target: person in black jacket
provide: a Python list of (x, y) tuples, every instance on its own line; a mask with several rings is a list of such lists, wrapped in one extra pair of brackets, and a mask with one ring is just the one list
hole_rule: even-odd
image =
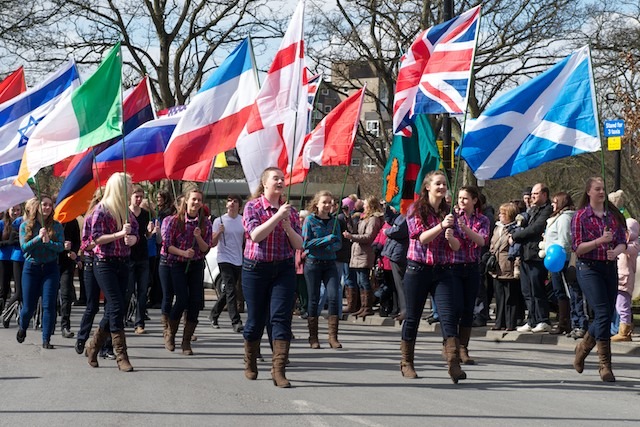
[(528, 322), (517, 329), (519, 332), (549, 332), (551, 328), (549, 320), (549, 305), (544, 287), (547, 271), (542, 260), (538, 255), (540, 242), (546, 226), (546, 221), (550, 216), (553, 209), (549, 201), (549, 190), (542, 182), (533, 186), (531, 193), (531, 206), (529, 210), (530, 216), (528, 224), (521, 230), (515, 232), (511, 235), (510, 242), (522, 243), (523, 253), (520, 275), (521, 287), (528, 311)]
[(74, 334), (71, 330), (70, 318), (72, 305), (76, 297), (73, 281), (78, 262), (81, 262), (78, 254), (80, 246), (81, 236), (79, 222), (75, 218), (63, 225), (65, 241), (64, 244), (64, 251), (59, 254), (60, 283), (59, 294), (60, 298), (61, 334), (64, 338), (73, 338)]
[(407, 265), (407, 252), (409, 244), (409, 233), (405, 215), (398, 212), (390, 206), (387, 206), (385, 212), (385, 221), (392, 226), (384, 231), (387, 237), (385, 244), (382, 251), (382, 255), (387, 257), (391, 263), (394, 286), (393, 291), (393, 308), (391, 313), (395, 320), (404, 320), (406, 309), (406, 301), (404, 293), (403, 281), (404, 275)]

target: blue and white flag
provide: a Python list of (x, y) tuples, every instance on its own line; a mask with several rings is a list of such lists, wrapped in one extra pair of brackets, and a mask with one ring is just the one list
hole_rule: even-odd
[(600, 150), (601, 146), (594, 85), (592, 78), (590, 52), (588, 46), (580, 49), (540, 75), (500, 97), (475, 120), (470, 122), (462, 144), (461, 155), (471, 168), (478, 179), (495, 179), (514, 175), (532, 169), (552, 160)]
[(28, 185), (23, 187), (14, 185), (14, 181), (17, 177), (24, 150), (30, 136), (38, 123), (53, 109), (60, 99), (70, 95), (73, 89), (80, 85), (79, 75), (74, 62), (69, 61), (56, 71), (52, 73), (41, 83), (37, 86), (0, 105), (0, 210), (1, 212), (34, 196)]

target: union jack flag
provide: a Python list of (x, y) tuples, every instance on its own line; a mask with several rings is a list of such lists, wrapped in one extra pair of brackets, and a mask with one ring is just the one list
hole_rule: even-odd
[(395, 135), (411, 136), (411, 125), (413, 117), (417, 114), (462, 113), (466, 108), (471, 74), (479, 25), (480, 5), (451, 20), (422, 31), (402, 58), (397, 80), (394, 101), (393, 126)]

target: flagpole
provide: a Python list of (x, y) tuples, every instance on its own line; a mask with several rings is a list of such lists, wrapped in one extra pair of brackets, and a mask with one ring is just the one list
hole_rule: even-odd
[(102, 197), (101, 181), (99, 175), (97, 161), (97, 156), (96, 158), (94, 147), (91, 148), (91, 149), (93, 160), (93, 164), (95, 168), (96, 177), (98, 182), (97, 181), (97, 186), (101, 196)]
[(300, 200), (300, 210), (302, 210), (303, 209), (304, 199), (306, 192), (308, 181), (308, 172), (304, 179), (302, 192)]
[[(214, 175), (215, 165), (215, 160), (210, 171), (211, 178), (213, 182), (214, 193), (216, 198), (218, 211), (218, 218), (220, 219), (220, 223), (224, 226), (222, 218), (222, 212), (221, 208), (219, 195), (217, 191), (217, 185), (215, 181)], [(222, 233), (222, 239), (224, 244), (226, 245), (226, 241), (224, 233)]]
[[(346, 182), (350, 168), (350, 163), (349, 163), (346, 168), (345, 177), (344, 175), (341, 191), (340, 199), (340, 203), (342, 203), (342, 199), (344, 198), (344, 191), (346, 186)], [(335, 231), (337, 223), (337, 218), (338, 214), (336, 214), (336, 221), (334, 221), (333, 229), (332, 230), (332, 234), (335, 234)], [(340, 206), (338, 211), (339, 213), (342, 208), (342, 206)]]
[(33, 177), (37, 192), (38, 196), (37, 196), (39, 203), (38, 209), (37, 210), (41, 224), (41, 227), (45, 228), (44, 227), (44, 219), (41, 206), (42, 202), (41, 192), (37, 176), (38, 172)]

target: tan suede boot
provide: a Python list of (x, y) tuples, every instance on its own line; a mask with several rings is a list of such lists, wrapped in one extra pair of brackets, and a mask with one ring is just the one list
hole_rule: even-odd
[(631, 335), (633, 330), (633, 324), (620, 323), (619, 330), (617, 334), (611, 337), (611, 342), (627, 342), (632, 341)]
[(250, 380), (256, 380), (258, 376), (257, 359), (260, 352), (259, 345), (260, 347), (260, 340), (252, 341), (244, 340), (244, 352), (245, 350), (244, 358), (245, 366), (244, 373), (246, 378)]
[(170, 319), (168, 323), (169, 325), (167, 332), (164, 337), (165, 347), (167, 350), (173, 352), (175, 349), (175, 337), (179, 326), (180, 320), (172, 320)]
[(459, 343), (460, 341), (459, 353), (460, 359), (462, 364), (469, 365), (475, 365), (475, 360), (471, 358), (468, 353), (468, 345), (472, 329), (471, 327), (459, 327)]
[(101, 330), (98, 326), (95, 330), (92, 338), (87, 345), (85, 349), (85, 353), (87, 356), (89, 365), (95, 368), (99, 367), (98, 360), (98, 355), (102, 347), (106, 341), (108, 337), (108, 333), (102, 329)]
[(575, 369), (578, 373), (582, 373), (584, 369), (584, 363), (586, 358), (594, 347), (595, 347), (596, 343), (595, 339), (587, 332), (582, 340), (575, 348), (575, 356), (574, 360), (573, 365)]
[(414, 367), (414, 360), (415, 340), (407, 341), (401, 339), (401, 358), (400, 367), (401, 373), (403, 377), (408, 379), (412, 379), (419, 378), (417, 374)]
[(459, 337), (448, 337), (445, 342), (445, 349), (447, 357), (448, 372), (454, 384), (457, 384), (459, 380), (466, 379), (466, 373), (461, 369), (460, 365), (459, 350), (458, 352), (459, 344)]
[(273, 383), (280, 388), (288, 388), (292, 386), (285, 376), (285, 369), (288, 358), (290, 343), (289, 341), (281, 340), (273, 340), (273, 347), (272, 368), (271, 372)]
[(181, 347), (183, 355), (193, 355), (193, 352), (191, 346), (192, 337), (196, 328), (197, 322), (186, 321), (184, 326)]
[(127, 351), (126, 340), (124, 331), (120, 331), (116, 332), (112, 332), (111, 335), (113, 344), (114, 352), (116, 356), (116, 359), (119, 370), (125, 372), (130, 372), (134, 370), (133, 366), (130, 364)]
[(318, 317), (308, 317), (307, 320), (308, 322), (309, 336), (308, 340), (311, 348), (314, 349), (321, 349), (319, 342), (318, 335)]
[(338, 315), (330, 315), (328, 319), (328, 340), (331, 348), (335, 349), (342, 348), (341, 344), (338, 340), (338, 330), (339, 320)]
[(602, 382), (616, 382), (615, 377), (612, 371), (611, 364), (611, 343), (608, 339), (607, 341), (597, 341), (597, 350), (599, 357), (599, 372)]

